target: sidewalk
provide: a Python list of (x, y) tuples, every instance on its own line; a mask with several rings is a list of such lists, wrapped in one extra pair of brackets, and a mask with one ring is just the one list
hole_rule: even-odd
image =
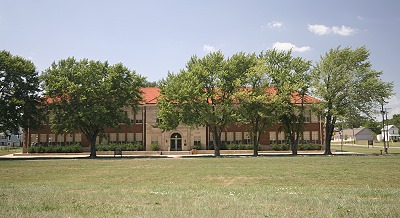
[[(18, 160), (49, 159), (82, 159), (89, 158), (89, 153), (85, 153), (63, 154), (58, 153), (50, 154), (52, 153), (38, 154), (30, 154), (14, 153), (16, 154), (11, 154), (0, 156), (0, 160)], [(191, 154), (188, 152), (182, 152), (182, 154), (157, 154), (151, 155), (147, 154), (141, 155), (136, 154), (134, 155), (129, 154), (117, 155), (116, 156), (109, 154), (98, 154), (97, 157), (100, 158), (185, 158), (208, 157), (214, 157), (214, 155), (210, 153), (196, 154)], [(259, 151), (258, 153), (260, 157), (271, 156), (292, 156), (290, 151), (279, 152), (277, 151)], [(221, 157), (249, 157), (253, 156), (252, 153), (246, 152), (240, 152), (239, 150), (231, 153), (225, 153), (221, 152)], [(297, 156), (316, 156), (323, 155), (325, 151), (299, 151)], [(333, 155), (365, 155), (365, 154), (353, 152), (348, 152), (332, 151)]]

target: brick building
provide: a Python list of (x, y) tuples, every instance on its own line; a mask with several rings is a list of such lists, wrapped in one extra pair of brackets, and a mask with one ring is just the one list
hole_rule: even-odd
[[(131, 121), (130, 125), (126, 124), (121, 124), (118, 128), (108, 129), (104, 131), (103, 137), (98, 137), (97, 143), (101, 144), (116, 143), (130, 143), (135, 142), (142, 143), (145, 150), (149, 151), (152, 150), (152, 144), (158, 144), (159, 149), (163, 151), (170, 151), (191, 150), (194, 145), (200, 145), (203, 150), (208, 149), (212, 149), (212, 139), (210, 131), (207, 127), (202, 127), (194, 129), (184, 125), (179, 125), (175, 130), (169, 131), (163, 131), (156, 127), (157, 121), (157, 99), (159, 95), (159, 89), (154, 87), (142, 88), (143, 100), (136, 114), (130, 109), (125, 110), (128, 116)], [(52, 132), (49, 125), (44, 125), (42, 129), (36, 130), (25, 129), (25, 135), (24, 152), (27, 152), (29, 146), (40, 144), (54, 145), (59, 144), (63, 145), (70, 144), (81, 144), (84, 151), (89, 151), (89, 143), (85, 136), (78, 132), (60, 134), (56, 134)], [(306, 110), (305, 128), (303, 134), (303, 140), (307, 143), (321, 144), (323, 141), (323, 130), (320, 118), (309, 110)], [(222, 133), (221, 138), (222, 144), (241, 143), (250, 144), (250, 136), (246, 125), (234, 125), (229, 127)], [(260, 140), (262, 146), (262, 150), (269, 150), (271, 144), (280, 143), (284, 143), (285, 139), (284, 133), (278, 131), (279, 124), (277, 124), (267, 130), (265, 134), (261, 135)], [(307, 96), (307, 104), (318, 102), (317, 99)]]

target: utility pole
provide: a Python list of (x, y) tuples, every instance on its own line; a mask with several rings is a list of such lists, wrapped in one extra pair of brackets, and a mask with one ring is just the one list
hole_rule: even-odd
[(385, 115), (386, 111), (384, 110), (384, 106), (382, 102), (382, 110), (380, 111), (382, 115), (382, 133), (384, 146), (384, 150), (387, 155), (386, 141), (385, 134), (386, 136), (385, 129)]
[(389, 143), (390, 145), (389, 141), (390, 143), (389, 130), (389, 126), (388, 117), (387, 117), (389, 112), (388, 111), (392, 108), (385, 108), (384, 111), (385, 109), (386, 121), (386, 135), (387, 133), (386, 138), (388, 142), (387, 144), (386, 151), (384, 152), (388, 153)]

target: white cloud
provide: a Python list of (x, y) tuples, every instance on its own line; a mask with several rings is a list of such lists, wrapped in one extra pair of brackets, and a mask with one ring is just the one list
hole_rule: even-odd
[(278, 29), (282, 27), (283, 27), (283, 22), (275, 21), (270, 22), (268, 23), (268, 27), (272, 29), (274, 28), (278, 28)]
[(291, 49), (292, 49), (293, 52), (305, 52), (310, 50), (312, 48), (308, 46), (305, 46), (299, 47), (291, 43), (285, 42), (274, 42), (272, 46), (274, 49), (287, 51)]
[(308, 25), (308, 30), (318, 35), (326, 35), (330, 33), (330, 28), (324, 25)]
[(365, 19), (361, 16), (357, 16), (357, 19), (359, 20), (363, 20)]
[(316, 24), (317, 25), (308, 25), (308, 29), (311, 33), (312, 32), (317, 35), (321, 35), (336, 34), (343, 36), (348, 36), (356, 33), (357, 29), (349, 27), (343, 25), (339, 27), (340, 26), (335, 26), (329, 27), (324, 25), (320, 25)]
[(203, 51), (208, 52), (215, 52), (216, 51), (215, 47), (207, 44), (206, 43), (203, 47)]
[(356, 31), (356, 29), (353, 29), (353, 28), (342, 25), (341, 27), (334, 26), (331, 28), (333, 33), (338, 34), (342, 36), (348, 36), (354, 34)]

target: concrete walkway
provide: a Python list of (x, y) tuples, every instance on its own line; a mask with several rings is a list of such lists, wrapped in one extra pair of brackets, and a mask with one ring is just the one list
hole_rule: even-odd
[[(75, 154), (57, 154), (59, 153), (52, 154), (48, 153), (44, 154), (30, 154), (14, 153), (16, 154), (11, 154), (0, 156), (0, 160), (19, 160), (48, 159), (84, 159), (89, 158), (89, 153)], [(116, 155), (97, 155), (98, 158), (160, 158), (185, 158), (208, 157), (214, 157), (214, 154), (189, 154), (185, 152), (181, 154), (167, 154), (145, 155)], [(265, 156), (283, 156), (292, 156), (291, 152), (265, 151), (260, 151), (258, 155), (262, 157)], [(246, 152), (242, 153), (238, 151), (234, 153), (225, 154), (227, 153), (221, 153), (221, 157), (252, 157), (252, 153)], [(299, 151), (297, 156), (316, 156), (323, 155), (325, 151)], [(332, 155), (365, 155), (365, 154), (353, 152), (344, 152), (334, 151)]]

